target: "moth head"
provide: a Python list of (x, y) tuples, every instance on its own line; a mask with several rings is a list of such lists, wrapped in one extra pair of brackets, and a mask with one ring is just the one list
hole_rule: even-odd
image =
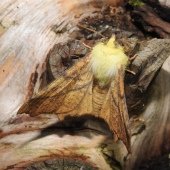
[(91, 59), (90, 64), (94, 77), (98, 80), (99, 84), (99, 85), (103, 86), (107, 85), (110, 80), (114, 79), (115, 75), (117, 74), (119, 69), (123, 69), (124, 72), (124, 70), (128, 64), (128, 58), (124, 52), (123, 47), (122, 47), (116, 43), (115, 36), (113, 36), (107, 41), (109, 42), (103, 43), (101, 42), (95, 45), (92, 50), (91, 55)]

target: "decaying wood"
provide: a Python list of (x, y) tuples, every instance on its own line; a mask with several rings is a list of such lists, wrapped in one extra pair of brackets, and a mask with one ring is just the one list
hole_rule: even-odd
[(143, 130), (137, 132), (137, 128), (136, 127), (132, 128), (132, 134), (135, 134), (132, 138), (132, 153), (129, 157), (127, 163), (127, 169), (131, 170), (132, 169), (137, 169), (142, 162), (143, 161), (163, 154), (169, 152), (170, 148), (170, 131), (169, 127), (170, 117), (169, 112), (170, 114), (170, 95), (169, 91), (170, 73), (170, 56), (165, 62), (157, 76), (152, 85), (152, 87), (148, 95), (148, 101), (146, 109), (143, 112), (140, 116), (138, 120), (138, 128), (142, 128), (143, 125)]
[(153, 79), (155, 75), (160, 68), (163, 64), (165, 60), (169, 57), (170, 53), (170, 40), (168, 39), (154, 39), (147, 41), (142, 50), (135, 54), (139, 56), (140, 57), (136, 57), (131, 66), (131, 70), (135, 72), (138, 75), (140, 75), (137, 81), (138, 83), (137, 82), (138, 89), (139, 87), (141, 91), (146, 91), (146, 90)]
[[(84, 166), (90, 169), (110, 170), (114, 167), (118, 166), (112, 162), (108, 163), (104, 157), (103, 153), (108, 154), (116, 147), (116, 156), (119, 160), (123, 162), (123, 156), (119, 153), (126, 153), (125, 150), (126, 150), (121, 143), (115, 144), (111, 147), (109, 152), (106, 150), (102, 152), (102, 149), (109, 144), (108, 142), (112, 139), (109, 132), (106, 127), (101, 129), (105, 130), (103, 132), (89, 128), (86, 121), (86, 128), (70, 129), (61, 129), (61, 127), (57, 125), (58, 119), (55, 115), (43, 116), (31, 118), (27, 115), (22, 115), (6, 126), (4, 126), (0, 135), (0, 150), (1, 154), (0, 161), (0, 169), (24, 169), (26, 168), (31, 169), (35, 169), (35, 167), (43, 166), (48, 170), (47, 162), (53, 161), (52, 166), (56, 166), (56, 168), (66, 168), (70, 162), (75, 170), (78, 162), (80, 167)], [(89, 124), (98, 126), (94, 120)], [(37, 162), (45, 161), (46, 163), (37, 163)], [(62, 164), (62, 165), (56, 162), (66, 162)], [(103, 143), (103, 147), (101, 148), (101, 143)], [(113, 160), (113, 157), (110, 159)]]
[(154, 11), (164, 20), (166, 21), (170, 21), (170, 18), (168, 17), (170, 13), (170, 1), (168, 0), (144, 0), (145, 3), (149, 5), (152, 9)]
[(129, 110), (131, 115), (133, 114), (130, 112), (137, 110), (137, 112), (144, 107), (142, 105), (146, 102), (143, 102), (142, 98), (146, 96), (146, 92), (148, 88), (148, 87), (156, 75), (158, 71), (166, 59), (169, 57), (170, 53), (170, 40), (168, 39), (156, 39), (156, 38), (151, 40), (142, 42), (141, 43), (139, 51), (136, 54), (137, 56), (130, 66), (130, 70), (131, 70), (136, 74), (134, 75), (128, 74), (126, 79), (128, 79), (128, 81), (125, 86), (126, 90), (126, 97), (127, 101), (128, 109)]
[(152, 4), (154, 8), (154, 6), (151, 2), (151, 6), (144, 4), (146, 5), (142, 5), (139, 7), (135, 8), (135, 9), (132, 13), (133, 16), (136, 23), (141, 27), (147, 32), (151, 33), (155, 33), (162, 38), (169, 38), (170, 36), (170, 24), (169, 22), (165, 20), (160, 17), (158, 12), (160, 12), (160, 14), (166, 13), (165, 17), (166, 15), (167, 17), (170, 12), (169, 13), (169, 9), (167, 9), (167, 12), (163, 11), (154, 11), (154, 9), (152, 9)]
[[(0, 169), (24, 169), (34, 162), (52, 159), (57, 159), (56, 162), (60, 159), (68, 159), (72, 160), (72, 164), (76, 164), (74, 160), (83, 160), (84, 163), (87, 162), (86, 166), (91, 165), (95, 169), (100, 167), (102, 169), (110, 169), (105, 160), (100, 156), (100, 152), (97, 149), (98, 145), (106, 138), (103, 135), (91, 136), (89, 132), (83, 134), (90, 137), (82, 136), (81, 130), (79, 133), (71, 132), (75, 134), (65, 134), (65, 132), (61, 130), (50, 130), (50, 135), (48, 131), (44, 134), (39, 130), (33, 130), (29, 127), (27, 129), (24, 133), (24, 127), (21, 127), (19, 135), (15, 133), (2, 138), (0, 142), (1, 142), (1, 160)], [(44, 127), (38, 123), (43, 121), (39, 117), (39, 120), (35, 120), (30, 123), (24, 120), (24, 125), (33, 126), (39, 128)], [(46, 125), (51, 125), (47, 118), (45, 122)], [(13, 125), (14, 130), (17, 126), (17, 125)], [(18, 122), (18, 125), (22, 126)], [(55, 117), (52, 118), (55, 119)]]
[[(136, 57), (132, 64), (130, 68), (136, 73), (136, 77), (131, 75), (130, 80), (131, 78), (131, 84), (126, 83), (126, 93), (130, 114), (132, 116), (131, 121), (131, 131), (132, 139), (131, 137), (132, 147), (132, 153), (128, 157), (125, 168), (129, 170), (134, 169), (138, 169), (141, 164), (144, 161), (168, 152), (170, 148), (169, 141), (169, 133), (170, 135), (169, 126), (169, 117), (168, 113), (170, 112), (169, 102), (170, 104), (168, 89), (169, 85), (168, 84), (170, 76), (169, 72), (170, 72), (169, 66), (170, 66), (170, 39), (153, 39), (146, 42), (148, 43), (144, 42), (142, 46), (137, 53), (138, 57)], [(137, 109), (134, 113), (133, 109), (133, 104)], [(133, 117), (135, 112), (139, 116)], [(141, 110), (141, 113), (138, 111)], [(162, 67), (160, 71), (161, 65)]]

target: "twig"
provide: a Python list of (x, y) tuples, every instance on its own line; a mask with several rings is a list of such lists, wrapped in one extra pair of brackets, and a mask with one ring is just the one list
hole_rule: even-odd
[(86, 47), (90, 49), (91, 49), (93, 48), (83, 42), (82, 44)]
[(105, 38), (105, 36), (98, 32), (93, 29), (92, 29), (80, 24), (78, 24), (78, 26), (89, 31), (94, 32), (92, 33), (97, 33), (99, 35), (103, 38)]

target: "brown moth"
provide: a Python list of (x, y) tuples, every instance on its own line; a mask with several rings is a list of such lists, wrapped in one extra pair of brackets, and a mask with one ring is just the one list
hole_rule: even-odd
[(101, 43), (97, 44), (92, 50), (91, 54), (78, 62), (72, 67), (66, 71), (65, 75), (56, 80), (49, 85), (48, 88), (42, 91), (35, 97), (30, 100), (26, 103), (19, 109), (18, 113), (27, 113), (33, 116), (45, 113), (56, 113), (61, 121), (67, 116), (71, 116), (75, 117), (81, 116), (88, 113), (96, 117), (102, 118), (109, 125), (110, 129), (126, 146), (129, 151), (130, 149), (130, 145), (129, 134), (127, 129), (128, 125), (128, 115), (124, 91), (124, 76), (125, 68), (128, 62), (128, 57), (124, 53), (121, 47), (116, 45), (114, 37), (112, 37), (107, 44)]

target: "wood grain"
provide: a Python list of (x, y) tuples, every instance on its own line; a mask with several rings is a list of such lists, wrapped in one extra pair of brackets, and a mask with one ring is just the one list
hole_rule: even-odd
[[(169, 152), (170, 148), (170, 125), (170, 114), (169, 116), (170, 110), (170, 95), (169, 91), (170, 75), (170, 56), (165, 62), (162, 67), (158, 75), (154, 81), (152, 87), (152, 88), (148, 95), (148, 101), (146, 109), (143, 112), (140, 116), (140, 119), (144, 121), (145, 127), (139, 134), (133, 136), (132, 139), (132, 153), (129, 157), (127, 162), (127, 166), (126, 166), (128, 170), (135, 169), (137, 169), (142, 162), (142, 161), (147, 160), (148, 160), (154, 156), (155, 157), (161, 155), (161, 154)], [(135, 131), (135, 127), (132, 131), (132, 132)]]

